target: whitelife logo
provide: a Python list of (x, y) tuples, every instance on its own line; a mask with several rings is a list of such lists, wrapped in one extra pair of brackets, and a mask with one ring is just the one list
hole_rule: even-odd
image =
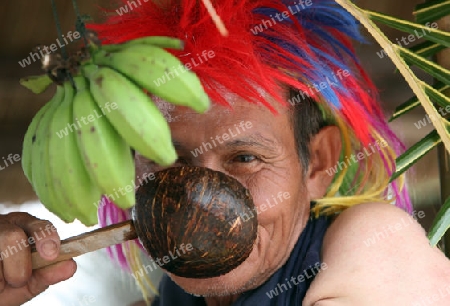
[(169, 254), (160, 259), (159, 257), (151, 259), (151, 263), (147, 265), (142, 265), (141, 269), (132, 274), (132, 276), (135, 280), (138, 277), (142, 278), (144, 274), (144, 270), (146, 274), (148, 274), (153, 271), (160, 267), (160, 268), (167, 264), (172, 260), (177, 259), (180, 255), (181, 257), (180, 251), (183, 255), (194, 250), (192, 244), (188, 243), (187, 245), (183, 244), (179, 245), (179, 249), (175, 248), (174, 252), (170, 251), (169, 250)]
[(0, 262), (9, 257), (25, 249), (31, 245), (33, 245), (37, 242), (43, 239), (49, 235), (51, 235), (52, 232), (56, 232), (56, 228), (52, 225), (47, 224), (44, 229), (40, 227), (40, 236), (38, 232), (34, 232), (28, 239), (23, 239), (19, 242), (20, 241), (16, 240), (16, 245), (10, 246), (6, 249), (4, 251), (0, 252)]
[[(89, 123), (93, 122), (97, 119), (100, 118), (106, 114), (105, 111), (110, 112), (111, 110), (115, 110), (119, 107), (118, 106), (116, 102), (108, 102), (105, 104), (105, 108), (106, 109), (102, 108), (101, 109), (102, 114), (98, 114), (97, 110), (94, 110), (94, 114), (90, 114), (86, 117), (78, 118), (75, 119), (76, 123), (68, 123), (66, 128), (63, 129), (56, 133), (59, 138), (62, 138), (69, 135), (69, 133), (73, 132), (81, 128), (82, 124), (83, 124), (86, 125)], [(82, 123), (81, 125), (80, 120)]]
[[(18, 162), (21, 160), (21, 156), (18, 154), (14, 154), (10, 153), (5, 160), (5, 157), (2, 157), (3, 161), (3, 165), (0, 162), (0, 171), (3, 170), (12, 165), (16, 162)], [(9, 160), (9, 164), (8, 162)], [(4, 168), (3, 166), (4, 165)]]
[(328, 269), (328, 264), (324, 263), (317, 262), (314, 266), (310, 265), (309, 268), (304, 270), (301, 274), (296, 277), (293, 276), (289, 279), (285, 277), (286, 282), (282, 283), (278, 283), (276, 287), (265, 294), (269, 297), (267, 298), (271, 299), (286, 291), (293, 288), (293, 286), (297, 286), (301, 283), (314, 277), (322, 271)]
[[(411, 34), (406, 37), (405, 36), (400, 39), (396, 39), (397, 43), (400, 47), (404, 47), (409, 45), (409, 44), (414, 42), (418, 39), (425, 37), (427, 35), (431, 32), (431, 28), (436, 29), (438, 28), (438, 24), (435, 22), (431, 23), (431, 25), (429, 21), (425, 26), (428, 28), (430, 28), (427, 33), (425, 29), (423, 29), (420, 31), (414, 30), (415, 35)], [(378, 58), (382, 59), (390, 53), (394, 51), (392, 46), (390, 44), (388, 49), (387, 47), (387, 52), (383, 49), (377, 52)]]
[(361, 151), (356, 154), (357, 155), (353, 154), (349, 157), (345, 155), (344, 161), (339, 161), (334, 167), (330, 167), (330, 168), (326, 170), (327, 174), (330, 176), (337, 174), (339, 167), (339, 171), (340, 171), (348, 167), (352, 164), (354, 163), (358, 163), (359, 161), (364, 159), (381, 150), (381, 149), (389, 145), (386, 141), (381, 141), (381, 143), (378, 139), (375, 144), (369, 144), (370, 150), (370, 152), (366, 146), (362, 151)]
[(305, 91), (299, 91), (299, 94), (295, 96), (288, 100), (291, 106), (293, 106), (300, 103), (307, 98), (310, 98), (315, 96), (325, 89), (335, 86), (338, 86), (344, 78), (350, 77), (350, 71), (346, 69), (340, 69), (332, 74), (331, 79), (327, 75), (326, 80), (319, 83), (313, 83), (312, 85), (308, 85), (308, 89)]
[[(243, 122), (245, 121), (241, 121), (239, 125), (235, 124), (235, 129), (237, 134), (233, 133), (233, 131), (230, 127), (228, 130), (229, 133), (225, 133), (222, 135), (217, 135), (215, 138), (211, 137), (211, 140), (214, 145), (214, 148), (217, 147), (215, 140), (221, 144), (224, 142), (219, 140), (222, 138), (225, 141), (237, 136), (241, 133), (241, 128), (243, 132), (244, 130), (252, 128), (252, 123), (249, 121)], [(194, 149), (195, 150), (190, 153), (195, 157), (213, 149), (213, 145), (209, 142), (208, 141), (206, 142), (202, 142), (202, 146), (199, 147)]]
[(279, 22), (283, 22), (283, 21), (300, 12), (304, 9), (313, 5), (313, 0), (301, 0), (296, 2), (292, 5), (288, 6), (289, 11), (284, 11), (281, 13), (276, 13), (275, 16), (270, 15), (270, 19), (265, 20), (261, 20), (261, 23), (250, 30), (255, 35), (261, 33), (271, 27), (275, 25)]
[[(136, 190), (141, 186), (146, 183), (150, 180), (154, 180), (156, 177), (154, 173), (144, 173), (142, 177), (142, 179), (138, 174), (137, 179), (135, 179), (131, 180), (129, 185), (121, 187), (117, 189), (114, 189), (113, 194), (104, 195), (98, 202), (93, 203), (93, 205), (97, 207), (97, 208), (102, 207), (108, 203), (108, 201), (112, 201), (113, 202), (120, 197), (125, 195), (126, 193), (130, 193), (133, 189)], [(139, 181), (138, 183), (136, 182)], [(121, 195), (118, 194), (120, 193)]]
[(155, 85), (159, 87), (174, 78), (179, 76), (181, 74), (186, 72), (190, 70), (194, 67), (196, 67), (202, 64), (210, 59), (215, 57), (215, 55), (214, 51), (210, 50), (209, 51), (203, 50), (202, 54), (201, 55), (197, 54), (197, 58), (191, 58), (190, 62), (189, 62), (185, 64), (181, 64), (177, 67), (172, 67), (175, 69), (171, 70), (173, 71), (167, 70), (164, 75), (156, 80), (153, 81)]
[[(413, 124), (415, 125), (417, 129), (422, 129), (420, 128), (425, 127), (429, 124), (433, 122), (434, 123), (438, 118), (433, 115), (429, 116), (428, 113), (423, 119), (416, 122)], [(441, 116), (444, 117), (450, 113), (450, 105), (447, 105), (444, 110), (443, 106), (442, 108), (441, 106), (438, 111)]]
[[(76, 31), (72, 33), (72, 31), (69, 31), (66, 35), (66, 36), (62, 35), (62, 39), (64, 40), (65, 44), (62, 44), (59, 39), (59, 38), (56, 40), (57, 44), (51, 44), (50, 46), (46, 46), (40, 47), (37, 48), (39, 53), (35, 52), (30, 52), (28, 57), (18, 62), (21, 67), (23, 68), (29, 65), (31, 65), (32, 61), (36, 63), (36, 60), (40, 60), (53, 52), (57, 51), (59, 46), (59, 48), (61, 48), (69, 44), (69, 43), (66, 38), (67, 37), (70, 41), (70, 43), (75, 41), (79, 39), (81, 37), (80, 33)], [(45, 51), (45, 54), (43, 54), (43, 51)], [(48, 50), (50, 47), (50, 51)]]
[(288, 192), (283, 192), (279, 191), (277, 195), (278, 201), (274, 195), (272, 195), (273, 205), (269, 198), (267, 199), (266, 199), (265, 203), (261, 203), (260, 205), (254, 207), (254, 209), (247, 209), (244, 213), (240, 213), (238, 218), (237, 218), (233, 221), (229, 221), (229, 226), (233, 227), (241, 223), (242, 222), (246, 222), (251, 219), (255, 217), (254, 211), (256, 214), (256, 216), (260, 215), (261, 213), (266, 211), (270, 208), (276, 207), (276, 206), (280, 204), (285, 200), (289, 199), (290, 197), (290, 193)]
[(127, 1), (127, 5), (123, 6), (116, 10), (116, 13), (120, 16), (121, 16), (130, 12), (135, 9), (136, 9), (144, 3), (146, 3), (150, 1), (151, 0), (139, 0), (135, 1)]
[(425, 211), (414, 211), (412, 214), (412, 218), (401, 218), (400, 221), (395, 224), (389, 224), (388, 226), (384, 227), (382, 231), (375, 231), (373, 235), (364, 241), (364, 244), (368, 247), (376, 244), (379, 240), (385, 239), (389, 237), (393, 234), (407, 228), (410, 225), (419, 218), (421, 219), (425, 217)]

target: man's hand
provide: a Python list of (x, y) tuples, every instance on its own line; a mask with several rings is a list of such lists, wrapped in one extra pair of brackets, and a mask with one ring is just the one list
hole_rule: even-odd
[(21, 305), (46, 290), (49, 286), (65, 280), (73, 276), (76, 270), (76, 264), (73, 260), (69, 260), (62, 262), (37, 270), (32, 270), (31, 255), (31, 249), (30, 245), (34, 244), (41, 257), (48, 260), (52, 260), (56, 258), (59, 252), (60, 243), (60, 239), (55, 227), (50, 222), (38, 219), (26, 213), (12, 213), (5, 215), (0, 215), (0, 300), (2, 306), (16, 306)]

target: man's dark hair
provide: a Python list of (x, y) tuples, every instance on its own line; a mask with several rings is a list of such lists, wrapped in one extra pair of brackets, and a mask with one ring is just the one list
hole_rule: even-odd
[(297, 149), (303, 168), (304, 172), (306, 172), (308, 168), (310, 155), (309, 146), (311, 138), (318, 133), (321, 128), (328, 125), (326, 119), (317, 104), (312, 98), (305, 94), (301, 94), (299, 91), (289, 87), (288, 93), (289, 101), (297, 101), (300, 94), (302, 96), (302, 100), (298, 103), (296, 103), (291, 107), (292, 111), (292, 122)]

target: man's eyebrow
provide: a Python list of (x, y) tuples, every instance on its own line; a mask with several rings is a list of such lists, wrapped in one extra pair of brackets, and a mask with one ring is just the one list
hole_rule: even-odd
[(225, 146), (232, 148), (251, 147), (255, 147), (267, 150), (274, 152), (278, 152), (279, 146), (278, 142), (274, 140), (265, 137), (259, 133), (254, 133), (256, 134), (249, 135), (239, 138), (230, 140), (225, 142)]
[[(231, 139), (226, 141), (222, 141), (222, 145), (226, 147), (235, 149), (242, 148), (246, 148), (253, 147), (262, 149), (267, 150), (270, 152), (277, 153), (279, 150), (279, 143), (276, 141), (263, 136), (259, 133), (255, 133), (255, 134), (243, 136), (239, 138)], [(177, 151), (181, 151), (186, 150), (186, 146), (184, 145), (182, 141), (174, 140), (173, 138), (172, 142), (174, 146)], [(212, 144), (213, 146), (212, 140), (211, 139), (204, 141)], [(220, 144), (215, 140), (214, 140), (217, 145)]]

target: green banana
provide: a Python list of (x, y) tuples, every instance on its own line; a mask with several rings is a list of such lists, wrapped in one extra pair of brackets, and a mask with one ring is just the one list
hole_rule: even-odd
[(149, 37), (144, 37), (131, 40), (122, 44), (118, 44), (104, 45), (101, 48), (106, 51), (111, 52), (119, 51), (129, 46), (141, 44), (147, 45), (151, 45), (156, 47), (181, 50), (184, 48), (184, 43), (182, 40), (170, 37), (164, 36), (147, 36)]
[(51, 161), (49, 158), (49, 135), (49, 126), (55, 115), (57, 110), (66, 97), (65, 87), (58, 85), (56, 93), (49, 103), (49, 105), (47, 109), (40, 119), (36, 132), (33, 137), (34, 141), (31, 146), (31, 158), (32, 184), (39, 198), (46, 208), (66, 222), (72, 222), (74, 219), (71, 212), (63, 208), (55, 196), (56, 192), (52, 183), (49, 171), (49, 164)]
[(139, 44), (129, 46), (118, 52), (110, 53), (103, 51), (96, 52), (93, 57), (93, 62), (98, 65), (103, 65), (114, 69), (120, 72), (137, 84), (147, 90), (151, 93), (173, 104), (189, 107), (199, 113), (204, 113), (209, 107), (210, 103), (209, 98), (205, 92), (198, 77), (192, 71), (188, 71), (178, 59), (164, 49), (150, 45)]
[(91, 66), (84, 66), (84, 72), (90, 81), (90, 90), (96, 102), (100, 108), (105, 108), (108, 103), (115, 103), (117, 107), (116, 111), (107, 112), (105, 115), (118, 132), (125, 140), (128, 144), (144, 156), (163, 166), (168, 166), (172, 164), (176, 161), (177, 155), (172, 143), (170, 129), (164, 117), (154, 103), (143, 91), (124, 76), (112, 69), (104, 67)]
[(60, 101), (64, 94), (62, 86), (58, 86), (57, 91), (52, 99), (41, 108), (33, 118), (25, 134), (23, 142), (22, 153), (22, 157), (21, 162), (24, 173), (29, 182), (32, 184), (32, 149), (37, 129), (42, 118), (52, 104), (54, 100)]
[[(88, 88), (77, 90), (73, 104), (73, 115), (74, 121), (82, 120), (83, 122), (76, 133), (78, 146), (86, 168), (91, 178), (110, 199), (121, 208), (126, 209), (132, 207), (135, 203), (134, 183), (135, 173), (134, 162), (129, 145), (124, 140), (117, 132), (106, 117), (102, 114), (103, 110), (97, 105)], [(108, 104), (107, 112), (114, 112), (115, 104)]]
[[(95, 205), (101, 198), (102, 192), (90, 178), (79, 152), (76, 135), (78, 129), (73, 119), (73, 103), (75, 94), (74, 89), (71, 83), (67, 81), (64, 85), (66, 89), (66, 97), (56, 111), (50, 124), (50, 132), (53, 134), (49, 141), (50, 163), (50, 170), (53, 183), (58, 192), (58, 197), (61, 204), (70, 211), (80, 221), (87, 226), (91, 226), (97, 224), (97, 209)], [(73, 77), (74, 81), (78, 88), (83, 86), (86, 82), (83, 77)], [(54, 137), (56, 133), (59, 137)]]
[(50, 211), (54, 212), (58, 216), (64, 221), (68, 223), (75, 221), (75, 217), (73, 214), (73, 209), (66, 206), (64, 201), (62, 201), (59, 195), (61, 190), (58, 190), (54, 184), (52, 175), (51, 170), (51, 166), (52, 160), (50, 157), (50, 142), (51, 138), (55, 136), (50, 129), (50, 125), (53, 120), (57, 110), (61, 104), (65, 102), (67, 89), (64, 86), (64, 93), (65, 91), (64, 99), (57, 105), (55, 107), (53, 115), (50, 119), (46, 124), (46, 130), (44, 136), (46, 139), (46, 144), (43, 149), (42, 156), (41, 160), (45, 161), (43, 170), (45, 171), (44, 179), (46, 188), (48, 193), (50, 197), (49, 201), (46, 205)]

